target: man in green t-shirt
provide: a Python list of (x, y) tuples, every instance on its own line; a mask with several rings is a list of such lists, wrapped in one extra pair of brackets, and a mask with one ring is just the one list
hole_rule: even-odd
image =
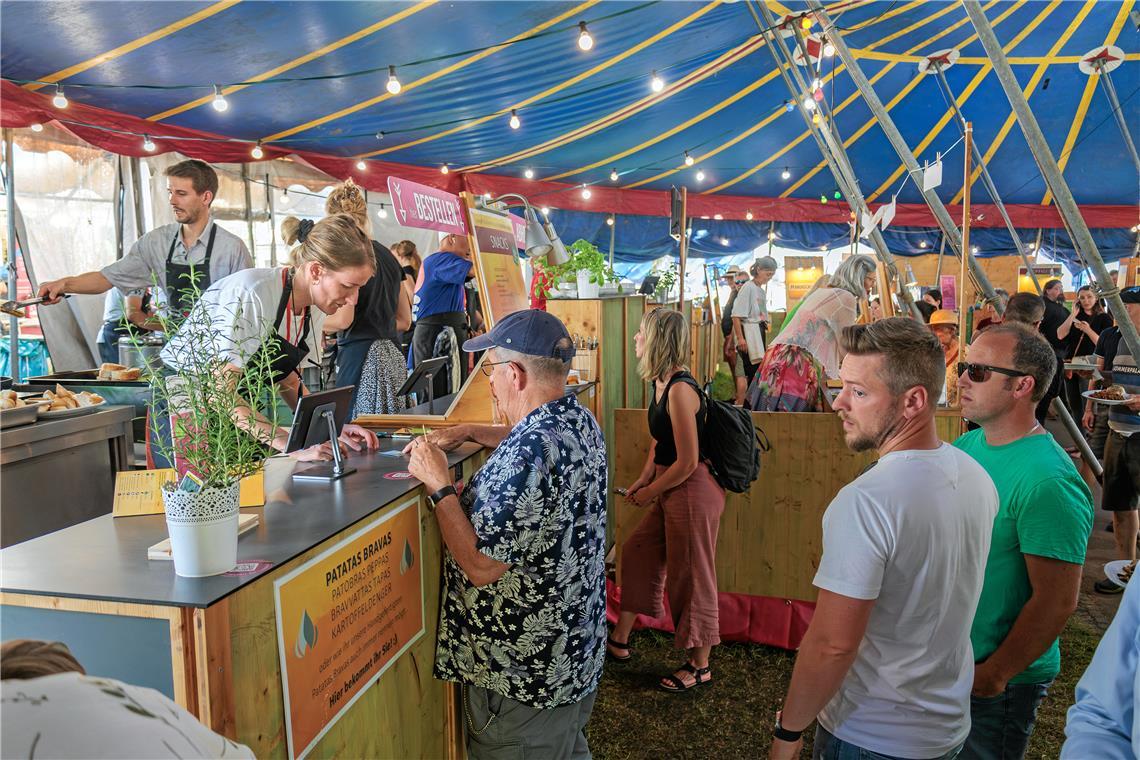
[(1015, 323), (990, 326), (969, 348), (968, 363), (959, 364), (962, 414), (981, 427), (960, 437), (955, 444), (984, 466), (998, 490), (1000, 505), (994, 525), (981, 596), (970, 633), (976, 666), (971, 701), (972, 728), (960, 758), (1019, 758), (1024, 756), (1039, 705), (1060, 668), (1058, 636), (1077, 603), (1082, 569), (1093, 518), (1092, 495), (1066, 453), (1038, 423), (1033, 411), (1049, 387), (1056, 365), (1055, 354), (1039, 333)]

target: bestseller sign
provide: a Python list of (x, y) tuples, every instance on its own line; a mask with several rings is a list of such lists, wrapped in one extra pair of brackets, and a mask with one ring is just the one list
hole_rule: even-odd
[(413, 498), (398, 506), (274, 582), (276, 619), (289, 755), (292, 759), (304, 758), (353, 703), (424, 633), (423, 587), (419, 498)]
[(429, 186), (390, 176), (388, 180), (389, 192), (396, 219), (401, 226), (465, 235), (467, 231), (463, 216), (462, 206), (458, 196)]

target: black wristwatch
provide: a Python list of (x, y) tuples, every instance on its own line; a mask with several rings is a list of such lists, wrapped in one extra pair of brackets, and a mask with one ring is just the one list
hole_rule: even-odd
[(429, 511), (433, 511), (443, 499), (449, 496), (457, 496), (457, 491), (454, 485), (449, 484), (441, 488), (427, 497), (430, 505)]
[(794, 742), (798, 741), (802, 738), (803, 730), (794, 731), (784, 728), (781, 724), (779, 717), (777, 717), (773, 734), (774, 738), (787, 742)]

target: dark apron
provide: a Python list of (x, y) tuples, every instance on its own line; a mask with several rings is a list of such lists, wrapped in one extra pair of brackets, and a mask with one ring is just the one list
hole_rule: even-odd
[(168, 302), (170, 310), (186, 318), (197, 299), (195, 294), (206, 290), (211, 283), (210, 265), (217, 228), (217, 223), (213, 222), (208, 240), (204, 262), (199, 265), (173, 263), (173, 255), (181, 234), (181, 225), (171, 242), (165, 266), (165, 278)]

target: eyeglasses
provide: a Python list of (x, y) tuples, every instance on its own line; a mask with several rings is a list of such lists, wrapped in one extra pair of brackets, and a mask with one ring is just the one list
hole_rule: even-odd
[(987, 381), (994, 372), (1011, 377), (1022, 377), (1027, 376), (1027, 373), (1005, 368), (989, 365), (974, 363), (959, 362), (957, 365), (957, 370), (959, 377), (965, 373), (971, 382), (981, 383)]
[(495, 362), (483, 362), (481, 365), (481, 370), (486, 377), (491, 377), (493, 373), (493, 368), (498, 365), (509, 364), (515, 364), (523, 371), (525, 371), (521, 364), (510, 360), (505, 361)]

